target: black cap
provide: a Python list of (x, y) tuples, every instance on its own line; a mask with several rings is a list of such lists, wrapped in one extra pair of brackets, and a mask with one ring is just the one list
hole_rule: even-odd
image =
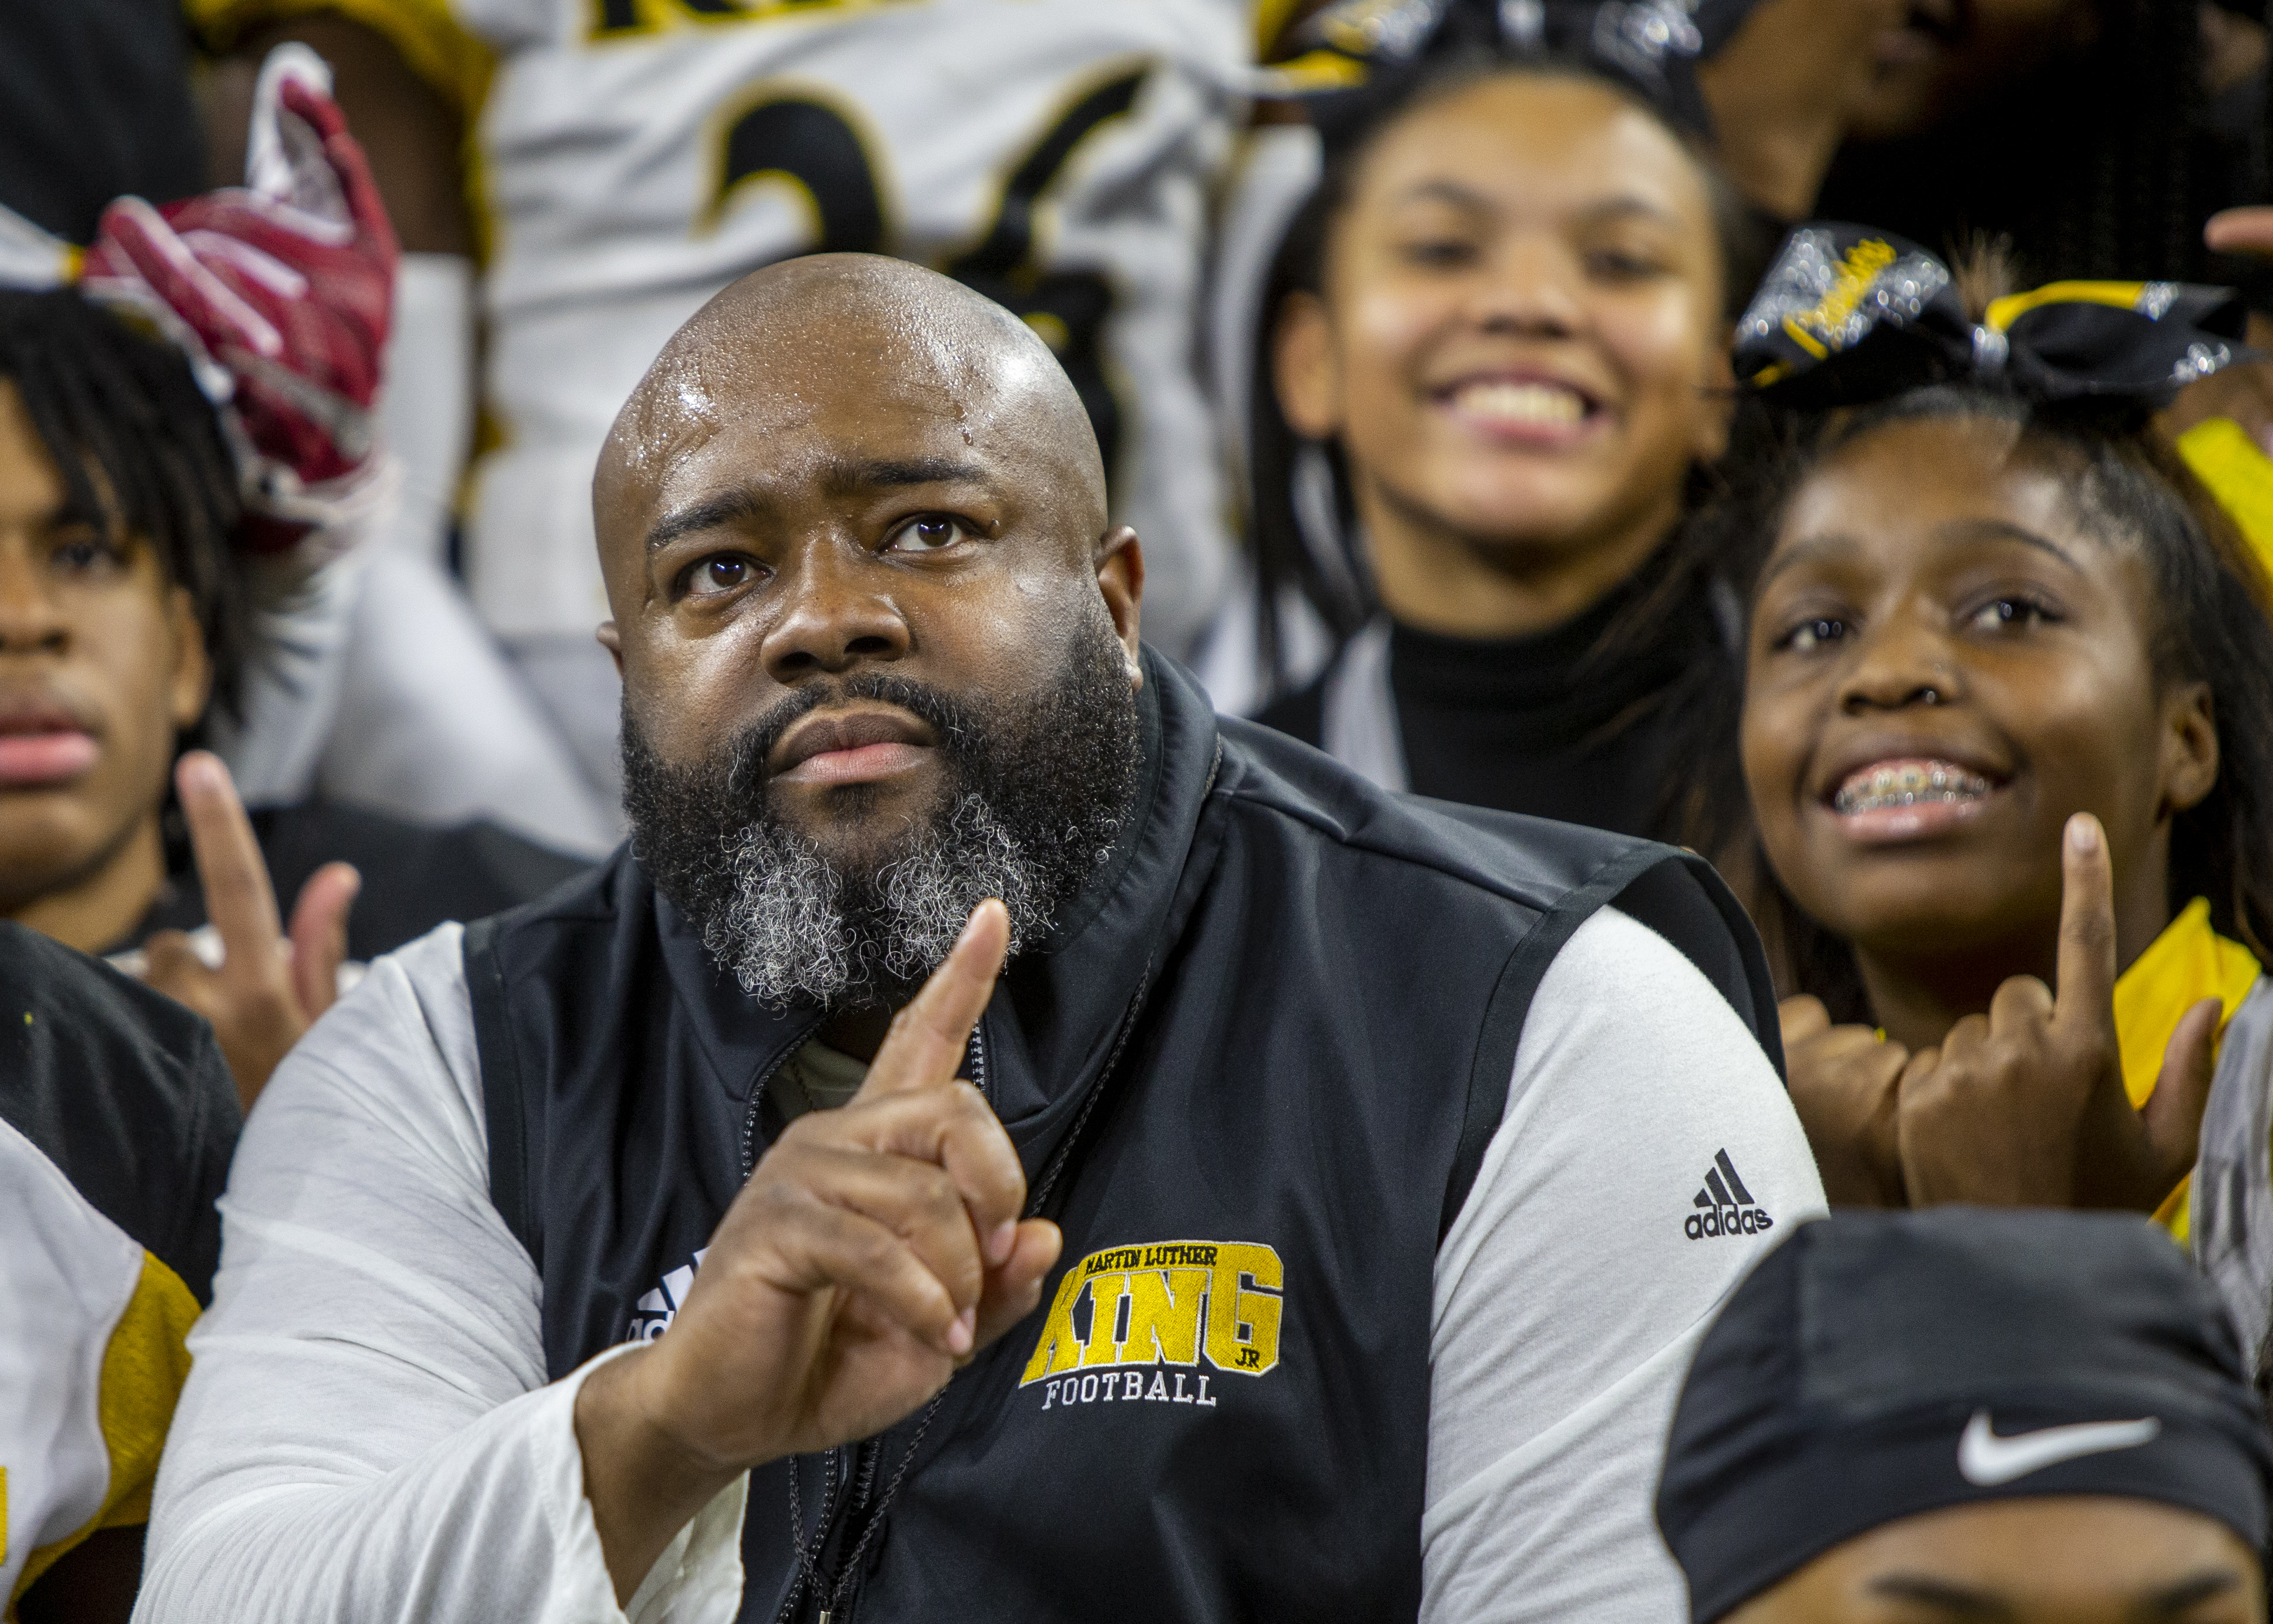
[(2226, 1311), (2167, 1235), (2138, 1218), (2117, 1214), (1945, 1207), (1919, 1212), (1843, 1214), (1801, 1226), (1740, 1284), (1700, 1344), (1674, 1417), (1656, 1509), (1660, 1528), (1689, 1582), (1692, 1620), (1709, 1624), (1837, 1545), (1894, 1520), (1958, 1504), (2082, 1493), (2149, 1500), (2203, 1513), (2264, 1553), (2273, 1449)]

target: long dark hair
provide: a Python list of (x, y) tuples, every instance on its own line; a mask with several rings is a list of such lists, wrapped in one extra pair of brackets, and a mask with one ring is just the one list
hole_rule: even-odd
[(236, 472), (214, 409), (200, 392), (182, 354), (162, 342), (143, 336), (71, 290), (0, 291), (0, 376), (15, 384), (34, 428), (56, 464), (72, 508), (97, 520), (117, 537), (132, 535), (152, 546), (169, 582), (188, 591), (212, 666), (215, 703), (232, 712), (238, 703), (251, 638), (251, 598), (235, 537), (241, 513)]
[[(1729, 492), (1692, 528), (1690, 545), (1718, 559), (1749, 622), (1756, 586), (1793, 494), (1827, 458), (1894, 423), (1978, 417), (2016, 426), (2021, 453), (2059, 470), (2085, 527), (2137, 550), (2152, 587), (2152, 664), (2157, 686), (2199, 681), (2208, 684), (2220, 751), (2219, 779), (2207, 798), (2174, 817), (2167, 891), (2174, 908), (2197, 895), (2209, 899), (2214, 928), (2273, 963), (2273, 593), (2252, 551), (2216, 503), (2136, 408), (2034, 405), (1998, 387), (1969, 382), (1923, 387), (1849, 416), (1784, 419), (1728, 462)], [(1839, 1021), (1867, 1020), (1868, 1003), (1850, 946), (1805, 914), (1777, 879), (1760, 844), (1741, 763), (1742, 661), (1729, 673), (1691, 690), (1681, 758), (1699, 763), (1685, 811), (1683, 838), (1714, 859), (1744, 895), (1789, 992), (1820, 996)]]
[[(1488, 80), (1511, 76), (1572, 79), (1602, 85), (1659, 123), (1692, 155), (1706, 182), (1716, 232), (1728, 315), (1733, 321), (1765, 267), (1772, 235), (1742, 199), (1693, 131), (1630, 84), (1581, 62), (1468, 49), (1436, 57), (1378, 86), (1355, 111), (1345, 110), (1328, 132), (1326, 159), (1319, 184), (1289, 224), (1271, 267), (1255, 335), (1248, 436), (1249, 522), (1257, 579), (1258, 641), (1267, 693), (1283, 692), (1290, 678), (1280, 606), (1288, 588), (1308, 603), (1338, 643), (1356, 633), (1377, 611), (1370, 570), (1359, 543), (1353, 481), (1341, 447), (1332, 442), (1307, 442), (1285, 418), (1274, 387), (1274, 334), (1286, 299), (1298, 292), (1320, 295), (1331, 229), (1347, 204), (1363, 160), (1380, 139), (1405, 118)], [(1654, 588), (1631, 619), (1661, 615), (1684, 598), (1684, 583), (1665, 582), (1662, 568), (1652, 571)], [(1622, 625), (1605, 641), (1626, 648), (1647, 636)], [(1704, 490), (1704, 471), (1692, 475), (1692, 497)], [(1666, 549), (1663, 558), (1686, 557), (1677, 549)]]

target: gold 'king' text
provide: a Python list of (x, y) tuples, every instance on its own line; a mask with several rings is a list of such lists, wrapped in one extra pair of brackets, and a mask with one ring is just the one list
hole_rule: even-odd
[(1091, 1254), (1064, 1274), (1019, 1385), (1047, 1384), (1044, 1404), (1147, 1400), (1214, 1407), (1208, 1375), (1196, 1372), (1203, 1362), (1217, 1372), (1259, 1378), (1278, 1364), (1284, 1272), (1275, 1250), (1259, 1244), (1178, 1241), (1109, 1248)]

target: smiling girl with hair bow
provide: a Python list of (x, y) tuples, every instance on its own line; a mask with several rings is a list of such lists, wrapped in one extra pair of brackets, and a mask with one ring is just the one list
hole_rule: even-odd
[(1795, 410), (1778, 453), (1747, 459), (1738, 492), (1714, 516), (1744, 608), (1744, 679), (1705, 730), (1691, 833), (1737, 876), (1785, 981), (1784, 1031), (1792, 1090), (1834, 1202), (1920, 1206), (1954, 1201), (2149, 1210), (2191, 1244), (2256, 1342), (2273, 1289), (2273, 1192), (2268, 1192), (2273, 991), (2258, 967), (2273, 939), (2273, 643), (2263, 577), (2248, 550), (2149, 424), (2153, 408), (2237, 357), (2238, 311), (2221, 290), (2169, 284), (2067, 282), (1966, 305), (1947, 266), (1898, 237), (1835, 224), (1796, 232), (1740, 327), (1736, 370), (1771, 402)]

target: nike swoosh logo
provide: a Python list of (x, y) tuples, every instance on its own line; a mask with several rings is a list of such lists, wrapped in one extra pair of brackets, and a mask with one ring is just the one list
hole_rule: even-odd
[(1979, 1486), (1998, 1486), (2058, 1463), (2091, 1455), (2141, 1447), (2160, 1434), (2158, 1418), (2059, 1425), (2002, 1438), (1994, 1432), (1988, 1410), (1975, 1411), (1960, 1440), (1957, 1466), (1967, 1481)]

